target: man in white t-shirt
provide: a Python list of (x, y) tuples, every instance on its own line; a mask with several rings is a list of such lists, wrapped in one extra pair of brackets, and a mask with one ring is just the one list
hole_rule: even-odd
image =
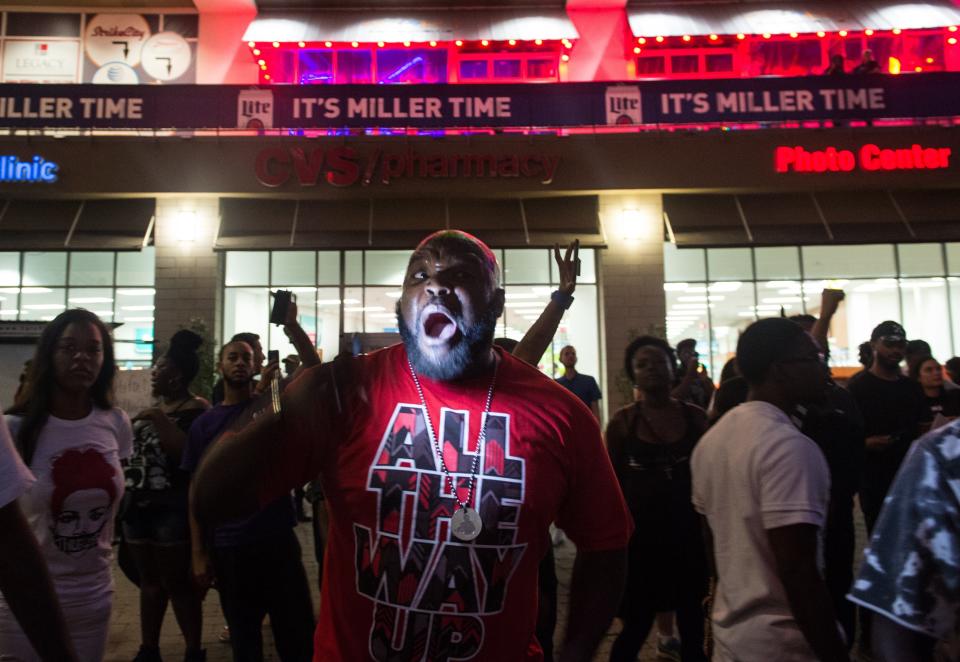
[(717, 582), (712, 609), (714, 659), (744, 662), (845, 661), (849, 659), (820, 568), (819, 537), (826, 516), (830, 473), (817, 444), (801, 433), (789, 416), (800, 402), (816, 401), (825, 392), (827, 371), (815, 342), (794, 322), (784, 319), (765, 319), (753, 324), (741, 335), (736, 352), (740, 372), (751, 388), (747, 402), (729, 411), (700, 441), (692, 456), (693, 506), (706, 517), (707, 548), (712, 554)]
[(34, 535), (16, 501), (36, 480), (21, 460), (13, 445), (6, 423), (0, 416), (0, 529), (3, 533), (0, 537), (0, 592), (42, 660), (71, 662), (76, 658), (50, 577)]

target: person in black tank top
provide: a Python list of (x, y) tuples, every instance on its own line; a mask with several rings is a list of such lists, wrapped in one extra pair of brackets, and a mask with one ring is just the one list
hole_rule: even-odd
[(707, 591), (708, 576), (699, 518), (691, 503), (690, 458), (694, 447), (706, 429), (706, 414), (701, 408), (670, 397), (675, 362), (672, 349), (661, 339), (645, 336), (635, 340), (627, 347), (625, 369), (635, 385), (638, 401), (618, 411), (610, 421), (606, 433), (608, 452), (636, 526), (629, 548), (628, 580), (620, 611), (623, 629), (612, 647), (610, 661), (635, 660), (659, 611), (676, 611), (683, 660), (703, 660), (704, 616), (702, 603)]

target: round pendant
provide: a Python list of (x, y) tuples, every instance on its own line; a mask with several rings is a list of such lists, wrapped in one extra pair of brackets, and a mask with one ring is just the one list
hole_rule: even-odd
[(453, 535), (458, 539), (465, 542), (472, 541), (478, 537), (482, 529), (482, 521), (477, 511), (468, 507), (463, 507), (455, 512), (451, 520)]

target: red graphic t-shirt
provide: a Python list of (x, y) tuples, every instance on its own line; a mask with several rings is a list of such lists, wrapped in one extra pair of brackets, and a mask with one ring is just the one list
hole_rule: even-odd
[[(270, 465), (262, 496), (267, 500), (319, 474), (328, 500), (330, 525), (314, 659), (332, 662), (365, 660), (414, 662), (542, 660), (534, 635), (537, 610), (537, 568), (549, 545), (548, 525), (555, 520), (581, 550), (601, 551), (626, 547), (633, 527), (592, 413), (574, 396), (530, 366), (498, 350), (500, 360), (474, 492), (469, 504), (483, 519), (483, 533), (470, 543), (453, 537), (449, 520), (458, 507), (436, 455), (402, 344), (355, 359), (358, 377), (350, 388), (333, 393), (316, 393), (319, 409), (337, 399), (344, 411), (337, 422), (320, 431), (315, 424), (284, 420), (285, 438)], [(420, 378), (431, 421), (449, 471), (455, 476), (460, 497), (466, 500), (490, 375), (452, 384)], [(298, 380), (302, 389), (309, 379)]]

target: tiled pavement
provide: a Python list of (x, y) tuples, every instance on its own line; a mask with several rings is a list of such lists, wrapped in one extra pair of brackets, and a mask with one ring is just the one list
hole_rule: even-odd
[[(131, 662), (140, 644), (138, 591), (115, 567), (116, 594), (105, 662)], [(216, 591), (210, 591), (204, 604), (204, 646), (208, 649), (208, 662), (229, 662), (232, 658), (228, 644), (219, 643), (217, 638), (224, 624)], [(557, 572), (560, 585), (559, 592), (558, 626), (556, 637), (558, 644), (562, 639), (569, 596), (570, 579), (575, 553), (573, 545), (569, 541), (556, 548)], [(172, 610), (168, 610), (161, 637), (161, 650), (166, 662), (182, 660), (183, 644)], [(303, 550), (303, 560), (312, 586), (316, 586), (318, 568), (313, 555), (313, 540), (309, 523), (299, 526), (297, 530)], [(608, 660), (610, 647), (619, 629), (619, 623), (615, 621), (595, 657), (596, 662)], [(279, 660), (273, 648), (269, 625), (264, 625), (265, 661)], [(651, 662), (657, 659), (651, 635), (639, 658), (640, 662)], [(858, 549), (862, 549), (864, 538), (862, 519), (858, 515)], [(317, 597), (315, 593), (314, 600), (316, 607)]]
[[(105, 662), (130, 662), (136, 654), (140, 641), (138, 591), (119, 570), (115, 568), (116, 591)], [(203, 641), (208, 653), (208, 662), (229, 662), (232, 658), (228, 644), (219, 643), (217, 638), (224, 623), (216, 591), (210, 591), (204, 603), (204, 630)], [(575, 552), (573, 545), (569, 541), (556, 548), (558, 577), (560, 585), (557, 642), (561, 641), (568, 599), (569, 583)], [(161, 636), (161, 651), (166, 662), (180, 662), (183, 652), (183, 642), (171, 609), (168, 609)], [(316, 586), (318, 568), (313, 555), (313, 542), (310, 524), (299, 525), (297, 530), (303, 549), (303, 560), (312, 586)], [(609, 650), (619, 626), (616, 622), (596, 655), (596, 661), (609, 659)], [(264, 625), (265, 661), (279, 660), (273, 648), (269, 625)], [(656, 660), (654, 648), (649, 643), (639, 658), (642, 662)], [(314, 600), (316, 607), (317, 597), (315, 593)]]

